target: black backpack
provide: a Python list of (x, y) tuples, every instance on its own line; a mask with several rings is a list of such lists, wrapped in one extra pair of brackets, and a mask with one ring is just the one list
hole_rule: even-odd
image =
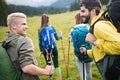
[[(107, 79), (108, 80), (118, 80), (119, 77), (120, 79), (120, 55), (116, 55), (116, 57), (115, 59), (115, 55), (113, 56), (107, 54), (108, 58), (107, 56), (108, 59), (108, 62), (106, 63), (110, 63), (111, 60), (114, 60), (112, 64), (113, 65), (107, 65), (108, 67), (107, 66), (107, 71), (106, 71), (105, 75)], [(108, 10), (106, 10), (102, 13), (101, 17), (96, 20), (90, 27), (90, 31), (89, 32), (93, 34), (94, 34), (94, 27), (97, 22), (100, 21), (104, 20), (105, 21), (110, 21), (112, 23), (110, 20), (108, 13)], [(113, 25), (114, 25), (114, 24), (113, 23)]]

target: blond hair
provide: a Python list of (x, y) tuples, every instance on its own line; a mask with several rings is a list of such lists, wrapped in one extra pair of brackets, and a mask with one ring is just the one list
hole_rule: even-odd
[(10, 23), (15, 23), (16, 22), (16, 18), (26, 18), (27, 17), (24, 13), (16, 12), (14, 13), (12, 13), (8, 15), (7, 20), (7, 25), (10, 26), (12, 24)]

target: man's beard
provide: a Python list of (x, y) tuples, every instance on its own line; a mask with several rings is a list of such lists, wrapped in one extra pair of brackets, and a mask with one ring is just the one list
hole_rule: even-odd
[(89, 15), (85, 17), (84, 16), (85, 20), (83, 23), (86, 23), (84, 24), (89, 23), (90, 17), (90, 15)]

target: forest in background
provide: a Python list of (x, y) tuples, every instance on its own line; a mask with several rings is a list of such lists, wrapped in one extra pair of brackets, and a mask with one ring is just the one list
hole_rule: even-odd
[[(72, 11), (79, 10), (79, 6), (80, 0), (75, 0), (75, 2), (71, 3), (69, 7), (57, 8), (59, 7), (56, 8), (51, 6), (50, 8), (50, 6), (44, 7), (45, 6), (37, 7), (32, 7), (28, 6), (16, 5), (11, 4), (7, 5), (5, 1), (6, 0), (0, 0), (0, 26), (6, 26), (7, 25), (6, 22), (7, 24), (6, 19), (8, 14), (15, 12), (22, 12), (26, 14), (28, 16), (32, 16), (39, 15), (39, 16), (44, 13), (51, 14), (58, 14)], [(102, 4), (106, 5), (108, 2), (108, 0), (101, 0)], [(62, 7), (62, 4), (61, 5)]]

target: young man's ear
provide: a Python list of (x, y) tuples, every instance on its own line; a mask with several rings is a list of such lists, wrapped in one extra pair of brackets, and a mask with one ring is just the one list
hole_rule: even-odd
[(11, 25), (11, 29), (14, 30), (16, 30), (16, 24), (12, 23)]
[(91, 15), (96, 15), (96, 11), (97, 10), (93, 9), (90, 11)]

